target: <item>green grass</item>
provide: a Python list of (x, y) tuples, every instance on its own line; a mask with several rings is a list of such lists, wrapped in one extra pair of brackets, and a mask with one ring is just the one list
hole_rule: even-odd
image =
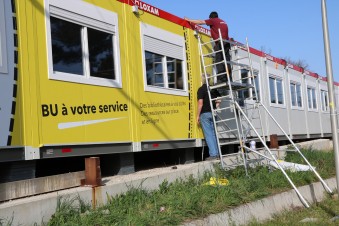
[[(253, 226), (261, 225), (268, 226), (274, 226), (278, 225), (280, 226), (307, 225), (339, 225), (339, 221), (334, 222), (330, 219), (339, 215), (339, 201), (329, 198), (320, 203), (315, 204), (308, 208), (296, 208), (291, 211), (285, 211), (278, 215), (275, 215), (272, 220), (260, 223), (255, 221), (252, 222), (248, 225)], [(306, 223), (299, 222), (307, 218), (317, 218), (317, 221), (313, 222), (304, 222)]]
[[(291, 186), (281, 172), (277, 170), (271, 171), (266, 167), (261, 166), (254, 169), (249, 169), (249, 177), (246, 176), (243, 166), (234, 170), (226, 171), (216, 167), (215, 173), (207, 172), (198, 179), (191, 177), (184, 179), (178, 179), (172, 183), (165, 181), (160, 185), (158, 190), (150, 191), (140, 188), (131, 188), (128, 192), (114, 197), (108, 196), (109, 203), (92, 211), (89, 204), (84, 203), (78, 198), (70, 199), (65, 198), (60, 201), (56, 212), (52, 218), (47, 224), (50, 225), (178, 225), (185, 221), (202, 218), (214, 213), (220, 213), (230, 208), (262, 198), (280, 192), (291, 189)], [(330, 153), (310, 151), (303, 151), (306, 157), (316, 168), (322, 177), (327, 178), (335, 175), (334, 156), (332, 152)], [(288, 172), (288, 174), (297, 186), (308, 184), (317, 181), (313, 173), (309, 172)], [(227, 178), (231, 183), (227, 186), (208, 186), (203, 184), (208, 181), (211, 176), (215, 176), (218, 178)], [(301, 157), (294, 153), (289, 153), (285, 160), (298, 163), (303, 163)]]

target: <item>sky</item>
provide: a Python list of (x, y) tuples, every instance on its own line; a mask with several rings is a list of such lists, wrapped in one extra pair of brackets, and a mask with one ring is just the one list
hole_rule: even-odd
[[(169, 1), (161, 0), (144, 0), (144, 2), (182, 18), (187, 17), (191, 19), (208, 19), (210, 11), (217, 11), (221, 19), (225, 20), (229, 27), (229, 36), (240, 42), (245, 43), (246, 36), (251, 47), (261, 50), (275, 57), (282, 58), (289, 58), (294, 61), (303, 61), (308, 65), (307, 69), (322, 76), (327, 77), (326, 68), (322, 22), (321, 4), (321, 0), (287, 0), (283, 1), (273, 0), (238, 0), (234, 1), (228, 0), (173, 0)], [(335, 81), (339, 82), (339, 0), (326, 0), (328, 24), (330, 41), (333, 77)]]

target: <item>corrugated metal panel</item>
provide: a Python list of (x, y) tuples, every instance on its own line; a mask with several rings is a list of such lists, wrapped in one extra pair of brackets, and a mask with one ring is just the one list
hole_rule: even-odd
[(168, 56), (177, 59), (184, 60), (183, 49), (183, 47), (181, 46), (170, 43), (145, 35), (144, 38), (144, 46), (145, 50), (162, 55)]
[(18, 162), (0, 163), (0, 183), (15, 181), (28, 179), (35, 178), (35, 171), (36, 161), (22, 161)]

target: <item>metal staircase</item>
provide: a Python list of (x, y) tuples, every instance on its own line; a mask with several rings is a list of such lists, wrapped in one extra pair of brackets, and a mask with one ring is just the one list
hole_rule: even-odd
[[(301, 156), (322, 183), (326, 191), (332, 195), (332, 191), (305, 157), (269, 111), (261, 102), (258, 91), (258, 73), (253, 70), (250, 50), (247, 39), (245, 45), (240, 43), (222, 39), (221, 33), (219, 30), (219, 39), (203, 42), (201, 37), (198, 35), (200, 53), (203, 72), (205, 76), (211, 109), (215, 117), (213, 118), (215, 131), (217, 138), (221, 166), (225, 169), (243, 165), (247, 175), (248, 166), (253, 162), (258, 162), (258, 159), (270, 162), (274, 162), (282, 172), (296, 192), (305, 207), (309, 207), (308, 203), (300, 193), (284, 169), (278, 161), (272, 150), (267, 146), (266, 141), (267, 135), (264, 133), (262, 115), (264, 112), (282, 132), (290, 142), (294, 148)], [(227, 162), (231, 154), (222, 154), (222, 147), (228, 145), (238, 145), (240, 152), (233, 154), (242, 160), (240, 165), (237, 160), (232, 163)], [(229, 62), (226, 59), (225, 49), (223, 43), (220, 50), (215, 51), (213, 47), (219, 42), (232, 44), (230, 50), (232, 58)], [(257, 149), (250, 146), (250, 142), (259, 142), (263, 148)], [(215, 62), (215, 55), (221, 52), (223, 55), (223, 60), (219, 62)], [(217, 71), (218, 64), (223, 64), (226, 70), (222, 71)], [(214, 107), (213, 101), (222, 101), (218, 108)], [(216, 89), (220, 95), (216, 97), (210, 93)], [(241, 51), (244, 54), (237, 54)]]

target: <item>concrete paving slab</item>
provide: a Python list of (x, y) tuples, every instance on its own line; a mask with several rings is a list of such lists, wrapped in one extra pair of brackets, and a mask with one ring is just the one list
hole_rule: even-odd
[[(185, 226), (207, 226), (214, 225), (212, 226), (239, 225), (245, 225), (249, 223), (255, 219), (260, 222), (266, 220), (272, 219), (273, 214), (277, 214), (282, 212), (286, 210), (290, 210), (297, 207), (303, 207), (303, 206), (294, 190), (289, 191), (285, 192), (268, 197), (251, 203), (240, 206), (218, 214), (214, 214), (202, 219), (183, 224)], [(304, 197), (310, 204), (322, 201), (326, 196), (322, 184), (319, 182), (304, 186), (298, 188), (300, 192)], [(331, 189), (336, 188), (336, 178), (330, 178), (332, 179), (325, 180)]]

